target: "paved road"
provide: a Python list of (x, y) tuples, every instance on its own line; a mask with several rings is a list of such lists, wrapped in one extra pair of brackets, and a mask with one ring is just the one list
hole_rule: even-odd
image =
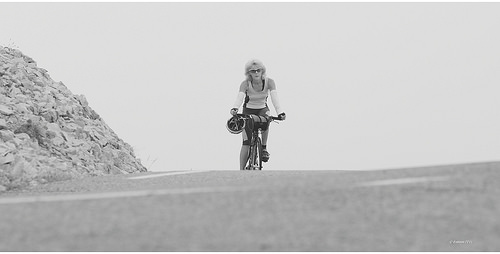
[(500, 202), (500, 162), (408, 169), (358, 172), (346, 171), (266, 171), (256, 172), (222, 171), (151, 173), (90, 178), (54, 183), (25, 190), (0, 195), (0, 251), (394, 251), (500, 251)]

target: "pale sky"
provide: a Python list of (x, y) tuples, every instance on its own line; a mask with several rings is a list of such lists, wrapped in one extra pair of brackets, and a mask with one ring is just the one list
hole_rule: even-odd
[[(31, 57), (57, 81), (61, 81), (75, 94), (84, 94), (90, 105), (123, 140), (134, 147), (136, 154), (150, 171), (190, 169), (197, 170), (238, 169), (242, 135), (231, 135), (224, 126), (244, 76), (244, 63), (253, 58), (261, 59), (266, 66), (269, 76), (275, 80), (282, 107), (287, 114), (287, 121), (271, 126), (268, 147), (272, 157), (263, 169), (321, 169), (342, 170), (391, 168), (500, 160), (500, 46), (500, 3), (161, 3), (5, 3), (0, 3), (0, 45), (14, 47)], [(270, 100), (271, 111), (275, 114)]]

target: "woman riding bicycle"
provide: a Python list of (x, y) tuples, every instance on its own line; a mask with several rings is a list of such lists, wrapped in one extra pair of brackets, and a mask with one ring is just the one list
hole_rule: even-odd
[[(246, 79), (241, 83), (238, 95), (233, 107), (230, 111), (231, 115), (236, 115), (240, 106), (244, 101), (243, 108), (243, 114), (251, 114), (263, 116), (270, 116), (270, 111), (267, 105), (267, 98), (270, 93), (271, 98), (277, 114), (278, 113), (282, 120), (285, 120), (286, 116), (282, 110), (279, 101), (274, 80), (266, 77), (266, 69), (261, 61), (255, 59), (249, 61), (245, 66), (245, 71)], [(250, 139), (252, 130), (246, 128), (242, 133), (243, 139), (243, 143), (240, 154), (240, 170), (244, 170), (249, 154)], [(267, 150), (267, 143), (269, 131), (268, 127), (262, 134), (263, 161), (267, 162), (270, 156)]]

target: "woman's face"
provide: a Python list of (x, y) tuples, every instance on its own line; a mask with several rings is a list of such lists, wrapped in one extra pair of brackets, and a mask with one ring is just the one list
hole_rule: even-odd
[(256, 66), (252, 66), (249, 70), (249, 73), (252, 78), (252, 79), (256, 80), (254, 79), (261, 79), (262, 77), (262, 68)]

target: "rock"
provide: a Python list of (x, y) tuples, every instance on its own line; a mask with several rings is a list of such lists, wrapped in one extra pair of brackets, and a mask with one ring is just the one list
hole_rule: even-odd
[(5, 120), (6, 119), (0, 119), (0, 130), (5, 129), (7, 128), (7, 124)]
[(9, 153), (4, 156), (0, 156), (0, 165), (11, 163), (15, 160), (15, 158), (13, 154)]
[(0, 139), (5, 142), (8, 142), (13, 140), (15, 134), (12, 131), (8, 130), (0, 130)]
[(29, 113), (34, 111), (29, 109), (31, 108), (32, 109), (33, 107), (25, 103), (20, 103), (15, 105), (16, 108), (18, 113), (25, 114), (29, 114)]
[(0, 46), (0, 181), (0, 185), (7, 189), (29, 185), (43, 184), (48, 182), (90, 176), (113, 174), (122, 174), (148, 171), (136, 157), (130, 145), (121, 140), (96, 112), (90, 106), (84, 95), (74, 95), (63, 82), (54, 82), (50, 77), (47, 70), (37, 67), (36, 62), (30, 57), (23, 55), (21, 51)]
[(0, 113), (9, 116), (7, 115), (11, 115), (15, 113), (14, 112), (10, 107), (8, 107), (5, 105), (0, 104)]
[(17, 139), (22, 140), (29, 140), (32, 138), (29, 135), (29, 134), (22, 132), (15, 135), (16, 140)]
[(11, 150), (9, 146), (8, 146), (4, 143), (0, 143), (0, 156), (6, 156), (7, 153)]

